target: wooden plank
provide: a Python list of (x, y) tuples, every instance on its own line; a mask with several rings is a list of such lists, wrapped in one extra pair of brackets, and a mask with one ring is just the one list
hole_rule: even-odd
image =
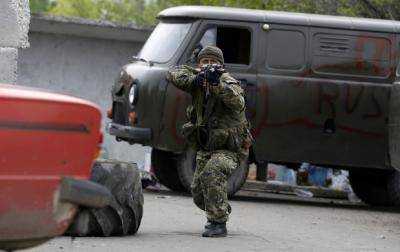
[(311, 186), (295, 186), (283, 184), (279, 184), (267, 182), (257, 181), (247, 181), (244, 185), (241, 190), (245, 191), (260, 192), (276, 193), (280, 194), (295, 195), (295, 190), (303, 190), (311, 192), (315, 198), (320, 198), (341, 199), (347, 199), (347, 193), (344, 191), (337, 190), (326, 188)]

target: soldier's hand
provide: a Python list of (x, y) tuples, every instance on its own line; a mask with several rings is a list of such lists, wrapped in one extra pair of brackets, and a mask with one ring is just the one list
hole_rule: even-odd
[(195, 82), (195, 84), (199, 86), (203, 86), (206, 80), (205, 72), (201, 71), (196, 75)]
[(206, 72), (206, 78), (210, 85), (215, 86), (219, 85), (221, 76), (225, 71), (222, 67), (222, 66), (217, 64), (213, 64), (213, 65), (208, 66)]

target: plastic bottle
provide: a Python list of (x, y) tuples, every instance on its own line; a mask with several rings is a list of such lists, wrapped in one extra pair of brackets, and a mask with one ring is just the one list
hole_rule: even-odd
[(304, 198), (312, 198), (314, 196), (313, 193), (307, 190), (297, 188), (292, 191), (298, 196)]

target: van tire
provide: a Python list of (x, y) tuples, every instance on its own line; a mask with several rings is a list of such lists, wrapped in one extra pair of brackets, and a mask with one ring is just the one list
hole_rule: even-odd
[[(178, 172), (181, 182), (188, 192), (192, 191), (191, 190), (191, 185), (196, 167), (196, 150), (189, 149), (181, 155), (178, 166)], [(247, 178), (249, 170), (248, 160), (246, 159), (241, 162), (240, 168), (238, 168), (233, 172), (228, 181), (228, 197), (232, 197), (235, 193), (241, 189)]]
[(168, 188), (173, 191), (182, 192), (186, 191), (185, 187), (182, 184), (179, 178), (177, 168), (177, 164), (178, 156), (174, 153), (153, 148), (151, 155), (151, 159), (152, 167), (154, 174), (160, 183)]
[(400, 206), (400, 172), (397, 170), (391, 170), (365, 169), (355, 169), (349, 171), (349, 180), (352, 188), (355, 194), (365, 203), (375, 206)]
[(102, 185), (109, 189), (113, 197), (109, 205), (103, 208), (97, 208), (80, 207), (79, 211), (72, 224), (66, 232), (67, 235), (76, 236), (115, 236), (132, 235), (136, 233), (141, 223), (143, 212), (143, 197), (140, 173), (136, 164), (113, 161), (101, 160), (103, 161), (96, 161), (93, 167), (90, 180)]

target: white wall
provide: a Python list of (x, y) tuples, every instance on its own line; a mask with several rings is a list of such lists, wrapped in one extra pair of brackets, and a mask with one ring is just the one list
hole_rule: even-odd
[[(23, 85), (43, 88), (64, 93), (86, 99), (98, 104), (101, 108), (103, 113), (103, 127), (107, 121), (106, 111), (111, 105), (111, 95), (110, 90), (115, 79), (119, 74), (121, 66), (129, 62), (130, 57), (139, 51), (146, 37), (119, 40), (119, 34), (113, 34), (114, 38), (107, 35), (112, 34), (109, 27), (103, 33), (100, 26), (91, 27), (85, 24), (73, 24), (77, 27), (70, 31), (63, 26), (57, 29), (56, 25), (65, 25), (65, 23), (46, 21), (47, 26), (43, 26), (43, 19), (39, 27), (33, 27), (29, 35), (30, 45), (29, 49), (20, 50), (18, 67), (19, 69), (18, 84)], [(110, 158), (126, 161), (135, 161), (140, 165), (144, 163), (144, 154), (148, 149), (138, 145), (132, 146), (126, 143), (116, 142), (113, 136), (105, 134), (104, 147)], [(88, 37), (84, 35), (98, 29)], [(82, 29), (88, 32), (82, 33)]]

